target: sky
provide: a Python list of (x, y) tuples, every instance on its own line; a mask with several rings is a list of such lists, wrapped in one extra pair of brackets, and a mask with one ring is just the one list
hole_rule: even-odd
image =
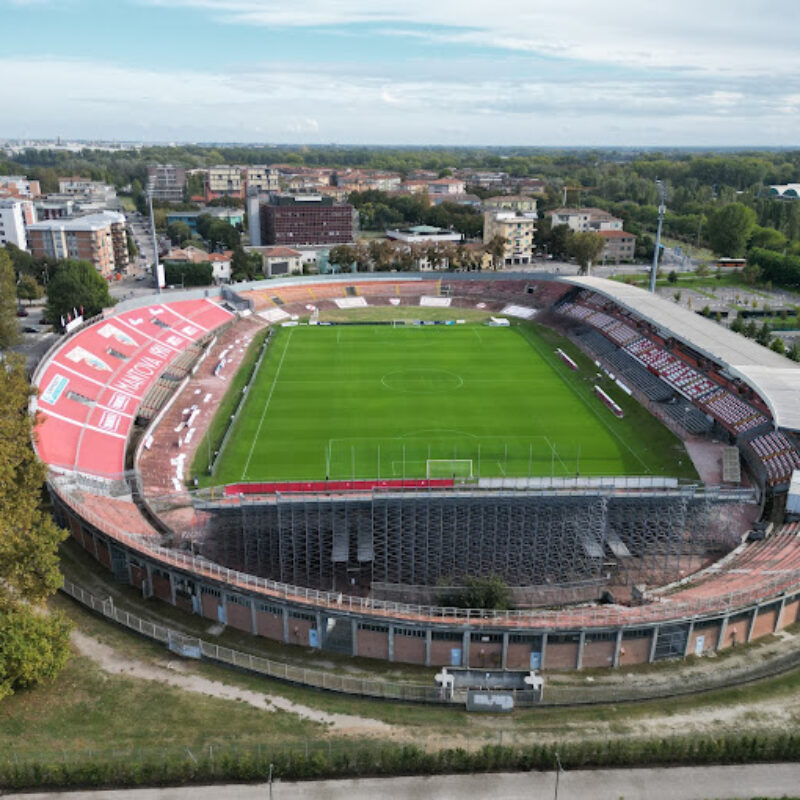
[(147, 0), (0, 0), (0, 137), (176, 142), (240, 142), (329, 144), (596, 146), (797, 146), (800, 135), (800, 4), (797, 0), (461, 0)]

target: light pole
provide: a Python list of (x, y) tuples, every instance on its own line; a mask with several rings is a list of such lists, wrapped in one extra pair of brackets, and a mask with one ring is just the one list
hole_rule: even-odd
[(159, 271), (158, 246), (154, 219), (152, 189), (148, 193), (148, 200), (150, 221), (154, 253), (154, 259), (153, 272), (156, 284), (158, 294), (162, 293), (161, 282)]
[(666, 189), (662, 180), (655, 180), (659, 193), (658, 222), (654, 253), (650, 279), (650, 292), (654, 294), (656, 286), (656, 276), (658, 268), (660, 245), (662, 226), (666, 208), (665, 204), (666, 200)]

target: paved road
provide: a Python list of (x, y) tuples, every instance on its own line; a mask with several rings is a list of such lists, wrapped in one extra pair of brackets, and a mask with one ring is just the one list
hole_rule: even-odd
[[(701, 800), (763, 797), (774, 798), (800, 796), (800, 765), (794, 764), (692, 768), (581, 771), (561, 773), (557, 800)], [(419, 800), (465, 800), (469, 798), (490, 798), (494, 800), (551, 800), (555, 795), (555, 775), (551, 773), (507, 773), (421, 778), (374, 779), (296, 783), (274, 783), (272, 794), (273, 800)], [(270, 796), (268, 785), (261, 784), (147, 789), (112, 791), (3, 795), (4, 799), (29, 800), (211, 800), (267, 800)]]

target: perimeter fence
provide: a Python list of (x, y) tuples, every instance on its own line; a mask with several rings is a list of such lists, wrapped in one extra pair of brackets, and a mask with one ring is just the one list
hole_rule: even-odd
[[(394, 680), (384, 681), (299, 666), (224, 647), (144, 619), (116, 606), (110, 598), (102, 599), (69, 581), (65, 581), (62, 591), (93, 611), (149, 639), (163, 644), (178, 655), (210, 661), (262, 676), (305, 687), (374, 699), (451, 706), (466, 705), (466, 689), (456, 689), (450, 698), (435, 686)], [(710, 670), (703, 674), (692, 674), (690, 681), (679, 671), (671, 671), (647, 681), (629, 682), (566, 684), (546, 682), (541, 698), (538, 692), (511, 690), (516, 708), (586, 706), (663, 699), (729, 688), (781, 675), (800, 667), (800, 649), (793, 648), (787, 652), (765, 659), (760, 656), (743, 660), (740, 665)]]

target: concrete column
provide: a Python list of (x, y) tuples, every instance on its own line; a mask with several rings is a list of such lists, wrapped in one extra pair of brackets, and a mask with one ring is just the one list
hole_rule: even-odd
[(777, 610), (774, 631), (775, 633), (781, 629), (781, 625), (780, 625), (784, 610), (786, 601), (786, 595), (782, 595), (779, 606)]
[(99, 562), (99, 550), (97, 541), (98, 537), (95, 531), (92, 531), (93, 548), (95, 557)]
[(621, 654), (621, 650), (623, 634), (623, 629), (619, 628), (616, 636), (615, 647), (612, 664), (614, 668), (619, 667)]
[(576, 663), (576, 669), (578, 670), (582, 669), (583, 656), (583, 652), (585, 644), (585, 631), (581, 629), (579, 637), (578, 647)]
[(746, 643), (749, 643), (751, 641), (755, 626), (756, 621), (761, 607), (758, 604), (754, 609), (748, 626), (746, 638)]
[(655, 655), (658, 638), (659, 631), (659, 627), (655, 626), (652, 630), (652, 636), (651, 643), (648, 660), (648, 663), (653, 663), (655, 659)]
[(171, 604), (176, 607), (176, 583), (174, 575), (171, 570), (168, 572), (170, 587), (170, 592)]
[(358, 652), (358, 622), (354, 618), (351, 622), (352, 656), (357, 656)]
[(227, 602), (226, 598), (226, 594), (224, 590), (220, 590), (220, 594), (219, 603), (220, 607), (222, 608), (226, 626), (228, 625)]
[(430, 628), (427, 628), (425, 632), (425, 664), (426, 668), (431, 666), (431, 649), (432, 633)]
[(503, 670), (507, 669), (507, 660), (509, 640), (509, 636), (508, 632), (503, 632), (502, 637), (501, 662), (501, 667)]
[(388, 642), (388, 658), (389, 662), (394, 662), (394, 629), (392, 625), (389, 625), (387, 634)]
[(541, 669), (544, 669), (546, 664), (546, 653), (548, 638), (548, 632), (543, 632), (541, 639), (541, 656), (540, 660), (541, 664)]
[(467, 630), (463, 632), (462, 643), (462, 666), (468, 669), (470, 662), (469, 660), (471, 631)]
[(317, 629), (318, 649), (322, 650), (323, 642), (323, 634), (322, 613), (318, 610), (315, 615), (316, 619), (315, 623)]
[(148, 560), (145, 564), (146, 580), (147, 583), (146, 592), (143, 593), (145, 597), (151, 597), (153, 594), (153, 586), (152, 565)]
[(283, 631), (283, 641), (288, 644), (290, 640), (289, 621), (289, 616), (288, 607), (283, 607), (282, 613)]
[(688, 657), (692, 652), (692, 639), (694, 628), (694, 620), (689, 621), (689, 626), (684, 654), (684, 658)]
[(719, 634), (716, 649), (718, 650), (722, 649), (727, 628), (729, 616), (730, 615), (726, 614), (721, 621)]
[(256, 604), (256, 600), (251, 597), (250, 600), (251, 622), (251, 631), (253, 635), (258, 635), (257, 614)]

